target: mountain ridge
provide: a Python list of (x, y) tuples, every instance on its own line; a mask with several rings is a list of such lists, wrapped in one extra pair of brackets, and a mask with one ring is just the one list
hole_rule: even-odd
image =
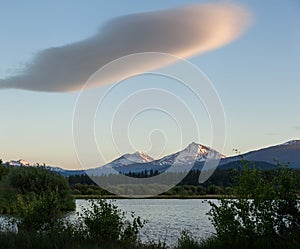
[(226, 163), (241, 159), (242, 158), (249, 161), (262, 161), (274, 164), (278, 163), (285, 164), (289, 164), (289, 168), (300, 168), (300, 140), (288, 140), (290, 141), (275, 145), (274, 145), (259, 149), (248, 152), (240, 155), (229, 157), (220, 163)]
[(127, 153), (119, 157), (104, 165), (84, 170), (68, 170), (58, 167), (45, 166), (50, 170), (59, 173), (63, 175), (82, 174), (86, 173), (90, 175), (113, 174), (119, 173), (138, 172), (146, 170), (157, 170), (158, 172), (162, 172), (171, 167), (177, 172), (191, 168), (201, 170), (204, 164), (208, 160), (220, 160), (219, 166), (223, 166), (229, 163), (241, 160), (241, 158), (250, 161), (265, 162), (271, 164), (276, 164), (276, 159), (280, 163), (288, 163), (290, 168), (300, 168), (300, 139), (295, 139), (276, 145), (274, 145), (251, 151), (239, 155), (227, 157), (219, 152), (207, 146), (193, 142), (186, 146), (184, 149), (158, 159), (155, 159), (143, 152), (139, 151), (132, 153)]

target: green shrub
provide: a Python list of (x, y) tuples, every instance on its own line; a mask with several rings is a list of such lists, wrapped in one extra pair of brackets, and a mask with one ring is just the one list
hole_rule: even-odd
[(58, 190), (50, 190), (46, 191), (41, 195), (34, 195), (30, 198), (25, 199), (22, 195), (18, 195), (18, 203), (19, 209), (18, 218), (18, 222), (17, 222), (19, 230), (23, 231), (22, 230), (34, 232), (48, 231), (54, 228), (59, 222), (63, 214), (61, 210), (63, 209), (62, 204), (59, 198)]
[(103, 199), (91, 200), (91, 207), (87, 209), (84, 209), (83, 213), (82, 218), (86, 227), (87, 233), (89, 238), (95, 241), (100, 244), (106, 241), (119, 241), (129, 243), (137, 243), (137, 236), (140, 228), (142, 228), (144, 224), (139, 217), (135, 217), (133, 212), (131, 215), (132, 221), (130, 221), (125, 217), (125, 213), (121, 211), (118, 207), (111, 202)]
[(0, 213), (17, 214), (27, 208), (26, 205), (28, 205), (28, 209), (34, 209), (33, 206), (37, 206), (40, 201), (44, 203), (43, 199), (48, 198), (55, 194), (56, 201), (57, 207), (61, 210), (74, 210), (75, 204), (73, 197), (72, 197), (70, 188), (65, 178), (44, 168), (38, 167), (21, 167), (15, 168), (11, 167), (1, 179), (0, 184)]
[(59, 199), (61, 208), (67, 210), (72, 210), (76, 207), (73, 199), (71, 195), (71, 191), (67, 181), (64, 177), (56, 173), (50, 171), (41, 167), (20, 167), (20, 168), (13, 169), (9, 175), (9, 185), (17, 190), (20, 195), (29, 196), (33, 194), (38, 196), (42, 196), (51, 191), (55, 191)]
[(245, 166), (236, 179), (238, 183), (234, 191), (234, 196), (225, 199), (221, 199), (219, 204), (209, 202), (212, 207), (209, 213), (211, 221), (216, 230), (217, 237), (224, 241), (242, 241), (249, 244), (250, 248), (262, 238), (264, 238), (271, 243), (271, 241), (280, 241), (284, 240), (288, 241), (295, 240), (300, 245), (300, 214), (299, 206), (297, 202), (297, 198), (295, 186), (295, 177), (294, 172), (286, 167), (278, 165), (278, 168), (274, 175), (271, 179), (260, 170), (253, 168), (251, 170), (245, 162)]

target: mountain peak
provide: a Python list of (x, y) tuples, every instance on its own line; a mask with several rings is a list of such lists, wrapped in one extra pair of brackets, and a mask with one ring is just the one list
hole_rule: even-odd
[(201, 144), (195, 143), (197, 142), (191, 142), (186, 148), (179, 152), (178, 156), (176, 160), (182, 161), (188, 160), (203, 161), (211, 159), (217, 159), (224, 158), (225, 156), (215, 150)]
[(206, 148), (210, 148), (199, 143), (193, 142), (192, 142), (185, 148), (192, 148), (196, 147), (197, 148), (201, 147)]
[(128, 154), (130, 153), (124, 155), (125, 158), (133, 162), (134, 163), (144, 163), (153, 161), (154, 159), (145, 153), (140, 151), (137, 151), (131, 154)]
[(191, 147), (189, 148), (194, 147), (195, 147), (204, 146), (200, 144), (195, 142), (191, 142), (187, 147)]
[(129, 153), (125, 154), (108, 164), (110, 164), (115, 167), (117, 167), (134, 164), (137, 163), (147, 163), (153, 161), (154, 159), (145, 153), (143, 152), (137, 151), (133, 153)]

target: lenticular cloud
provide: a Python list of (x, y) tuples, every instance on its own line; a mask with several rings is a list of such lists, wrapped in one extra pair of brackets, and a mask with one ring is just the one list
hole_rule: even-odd
[[(232, 4), (225, 4), (216, 3), (212, 4), (196, 4), (173, 9), (127, 15), (112, 19), (93, 36), (81, 41), (59, 47), (49, 48), (39, 52), (25, 68), (21, 73), (0, 80), (0, 88), (13, 88), (37, 91), (58, 92), (78, 91), (93, 73), (103, 66), (124, 56), (136, 53), (151, 52), (167, 53), (180, 57), (186, 58), (224, 46), (238, 37), (245, 29), (249, 22), (249, 14), (243, 7)], [(147, 71), (167, 65), (176, 61), (157, 61), (154, 56), (153, 60), (142, 61), (135, 65), (123, 65), (108, 73), (93, 86), (99, 86), (116, 82), (131, 75)]]

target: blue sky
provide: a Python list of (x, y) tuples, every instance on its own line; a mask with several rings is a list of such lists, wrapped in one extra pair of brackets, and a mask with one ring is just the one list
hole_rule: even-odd
[[(300, 91), (300, 31), (298, 27), (300, 22), (300, 5), (297, 0), (275, 1), (258, 1), (235, 1), (235, 3), (242, 4), (250, 11), (253, 17), (253, 23), (240, 37), (229, 44), (212, 51), (187, 59), (201, 69), (211, 80), (222, 101), (227, 122), (226, 141), (223, 153), (228, 156), (233, 154), (232, 148), (237, 148), (242, 152), (283, 142), (292, 139), (299, 139), (300, 127), (300, 117), (299, 113), (300, 101), (299, 95)], [(84, 39), (96, 33), (99, 28), (112, 18), (127, 14), (171, 8), (185, 4), (203, 2), (205, 1), (57, 1), (42, 2), (38, 1), (1, 1), (0, 8), (1, 41), (0, 52), (0, 78), (4, 78), (21, 70), (37, 52), (47, 48), (65, 45)], [(0, 91), (0, 112), (1, 116), (0, 133), (0, 158), (6, 160), (22, 158), (29, 161), (61, 166), (65, 168), (79, 168), (73, 143), (72, 130), (72, 122), (73, 112), (78, 93), (49, 93), (10, 89)], [(143, 141), (143, 121), (137, 119), (135, 140), (140, 150), (147, 150), (149, 144), (148, 133)], [(210, 137), (205, 132), (209, 128), (204, 110), (199, 113), (198, 121), (204, 120), (203, 134), (199, 143), (210, 144)], [(148, 118), (157, 119), (161, 127), (167, 129), (171, 126), (169, 118), (156, 116), (152, 113)], [(165, 153), (170, 153), (182, 148), (173, 145), (170, 138)], [(107, 160), (112, 159), (118, 155), (113, 152), (107, 152)], [(149, 82), (154, 79), (145, 79), (141, 76), (140, 81)], [(179, 93), (181, 89), (175, 86), (174, 91)], [(175, 129), (171, 136), (177, 139)], [(192, 141), (186, 139), (183, 146)], [(128, 152), (133, 152), (133, 148), (128, 148)], [(156, 127), (149, 125), (150, 129)]]

